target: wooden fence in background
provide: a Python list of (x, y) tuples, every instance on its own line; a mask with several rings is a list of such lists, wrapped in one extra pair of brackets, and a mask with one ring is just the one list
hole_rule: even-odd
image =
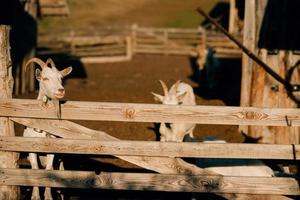
[[(126, 61), (130, 60), (133, 54), (153, 54), (176, 55), (185, 55), (195, 57), (197, 57), (198, 47), (211, 48), (214, 50), (217, 57), (224, 58), (240, 58), (242, 54), (239, 48), (232, 42), (223, 35), (217, 32), (206, 30), (200, 27), (194, 29), (172, 28), (147, 28), (134, 25), (130, 27), (112, 28), (93, 30), (93, 36), (90, 32), (84, 32), (80, 31), (76, 32), (72, 31), (68, 34), (65, 33), (60, 36), (41, 36), (39, 39), (39, 54), (63, 53), (82, 58), (83, 61), (108, 62), (113, 62)], [(236, 37), (241, 38), (241, 36)]]
[(205, 43), (205, 30), (201, 28), (197, 29), (190, 29), (168, 28), (144, 28), (136, 26), (132, 26), (132, 33), (134, 53), (160, 54), (171, 55), (182, 55), (197, 56), (197, 48), (200, 44)]
[(57, 119), (56, 110), (53, 104), (43, 108), (38, 100), (20, 99), (0, 100), (1, 117), (5, 116), (17, 123), (46, 131), (61, 138), (35, 138), (13, 137), (0, 137), (0, 151), (35, 152), (98, 155), (112, 155), (147, 169), (160, 173), (113, 173), (101, 172), (98, 176), (95, 172), (79, 171), (35, 170), (27, 169), (0, 169), (1, 185), (39, 186), (77, 188), (90, 188), (111, 189), (192, 192), (230, 193), (247, 194), (294, 195), (300, 195), (298, 180), (294, 177), (238, 177), (224, 176), (197, 167), (183, 161), (179, 157), (268, 159), (287, 160), (300, 160), (300, 145), (236, 144), (175, 143), (148, 141), (121, 141), (104, 132), (93, 130), (66, 120), (94, 120), (140, 122), (185, 122), (201, 124), (255, 125), (264, 126), (287, 126), (300, 127), (300, 111), (296, 109), (284, 109), (208, 106), (174, 106), (155, 104), (114, 103), (69, 101), (61, 105), (61, 119)]

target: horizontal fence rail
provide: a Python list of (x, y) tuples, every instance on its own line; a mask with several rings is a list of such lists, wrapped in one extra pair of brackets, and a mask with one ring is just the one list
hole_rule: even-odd
[(33, 152), (53, 153), (76, 154), (104, 155), (127, 156), (174, 157), (188, 157), (211, 158), (233, 158), (256, 159), (269, 159), (300, 160), (300, 145), (282, 145), (260, 144), (236, 144), (228, 143), (222, 144), (192, 143), (154, 142), (156, 141), (109, 141), (74, 139), (40, 138), (10, 137), (0, 137), (0, 151)]
[(300, 195), (297, 179), (291, 178), (257, 177), (238, 177), (216, 176), (167, 175), (163, 174), (135, 173), (109, 173), (103, 172), (97, 175), (93, 172), (77, 171), (57, 171), (41, 170), (19, 169), (0, 169), (0, 185), (38, 186), (66, 188), (89, 188), (108, 189), (131, 190), (169, 191), (176, 192), (203, 192), (226, 193), (238, 193), (243, 194), (247, 193), (256, 194), (269, 194), (292, 195)]
[[(61, 110), (61, 119), (74, 120), (97, 120), (116, 121), (139, 122), (154, 122), (187, 123), (210, 124), (243, 125), (278, 126), (300, 126), (300, 109), (272, 108), (237, 107), (211, 106), (175, 106), (156, 104), (115, 103), (90, 102), (80, 101), (69, 101), (60, 104)], [(50, 104), (46, 107), (42, 105), (40, 101), (36, 100), (22, 99), (11, 99), (7, 100), (0, 100), (0, 116), (26, 118), (34, 118), (57, 119), (57, 112), (54, 105)]]

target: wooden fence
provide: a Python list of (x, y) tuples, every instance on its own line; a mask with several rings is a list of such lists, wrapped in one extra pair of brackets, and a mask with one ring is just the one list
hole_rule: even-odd
[(184, 55), (197, 56), (197, 47), (201, 44), (205, 42), (205, 30), (201, 28), (197, 29), (161, 28), (144, 28), (136, 26), (132, 26), (132, 33), (134, 52), (137, 53), (157, 54), (178, 55)]
[(46, 131), (61, 138), (35, 138), (13, 137), (0, 137), (0, 151), (35, 152), (99, 155), (113, 155), (119, 158), (158, 173), (111, 173), (101, 172), (98, 176), (95, 172), (79, 171), (69, 171), (18, 169), (0, 169), (1, 185), (38, 186), (80, 188), (122, 189), (127, 190), (143, 190), (185, 192), (202, 192), (225, 193), (253, 194), (288, 195), (300, 195), (298, 179), (294, 177), (236, 177), (224, 176), (199, 168), (180, 159), (182, 157), (269, 159), (286, 160), (300, 160), (300, 145), (236, 144), (169, 143), (138, 141), (121, 141), (101, 131), (92, 130), (67, 120), (95, 120), (141, 122), (185, 122), (201, 124), (255, 125), (262, 126), (287, 126), (300, 127), (300, 111), (296, 109), (284, 109), (207, 106), (173, 106), (154, 104), (113, 103), (69, 101), (61, 105), (61, 119), (57, 119), (56, 110), (54, 106), (43, 107), (38, 100), (18, 99), (0, 100), (1, 117), (7, 117), (15, 122), (34, 128)]
[[(145, 28), (134, 25), (130, 27), (111, 28), (96, 30), (92, 31), (94, 35), (91, 35), (90, 30), (88, 33), (80, 31), (76, 32), (72, 31), (68, 34), (60, 34), (60, 36), (41, 36), (39, 39), (39, 54), (63, 53), (82, 58), (82, 61), (93, 62), (112, 62), (127, 61), (131, 59), (133, 54), (153, 54), (176, 55), (186, 55), (196, 57), (199, 47), (210, 48), (214, 49), (216, 56), (222, 58), (240, 58), (242, 54), (239, 48), (222, 34), (215, 32), (206, 30), (200, 27), (193, 29), (171, 28)], [(241, 36), (236, 37), (241, 38)]]

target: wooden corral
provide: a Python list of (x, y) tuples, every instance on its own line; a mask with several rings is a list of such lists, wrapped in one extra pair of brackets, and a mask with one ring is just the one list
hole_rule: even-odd
[[(296, 151), (300, 146), (284, 145), (263, 146), (257, 145), (252, 147), (241, 144), (234, 144), (208, 145), (196, 143), (191, 145), (170, 143), (125, 141), (121, 141), (104, 132), (92, 130), (67, 120), (106, 120), (136, 122), (187, 122), (221, 124), (254, 125), (279, 125), (286, 126), (286, 116), (293, 120), (292, 126), (300, 126), (298, 109), (267, 109), (234, 107), (178, 106), (154, 105), (148, 104), (111, 103), (89, 102), (73, 102), (69, 101), (61, 105), (61, 119), (57, 120), (57, 115), (54, 104), (44, 108), (38, 100), (14, 99), (1, 101), (1, 115), (26, 126), (46, 131), (62, 139), (34, 139), (28, 142), (28, 138), (14, 137), (2, 137), (0, 141), (1, 151), (16, 151), (53, 152), (82, 154), (113, 155), (119, 158), (144, 168), (162, 174), (146, 173), (111, 173), (101, 172), (98, 176), (95, 172), (69, 171), (49, 171), (2, 168), (1, 185), (66, 187), (81, 188), (121, 189), (187, 192), (214, 192), (226, 195), (230, 193), (247, 194), (300, 195), (297, 179), (290, 177), (271, 177), (267, 178), (251, 177), (228, 177), (213, 173), (183, 161), (179, 157), (205, 157), (206, 153), (210, 157), (228, 157), (233, 158), (237, 157), (256, 158), (256, 155), (265, 155), (259, 158), (288, 159), (293, 160), (300, 159)], [(231, 149), (241, 152), (237, 154), (224, 154), (225, 150)], [(277, 154), (265, 154), (266, 148), (272, 148), (272, 152), (281, 152)], [(22, 142), (21, 149), (13, 148)], [(217, 149), (213, 153), (211, 148)], [(254, 148), (256, 152), (249, 151)], [(71, 139), (66, 140), (61, 138)]]
[[(140, 27), (136, 25), (129, 27), (121, 27), (110, 30), (110, 28), (99, 30), (94, 30), (93, 34), (70, 31), (70, 33), (62, 33), (57, 36), (41, 36), (39, 39), (39, 49), (38, 54), (43, 55), (48, 55), (52, 53), (61, 53), (80, 58), (84, 61), (107, 62), (116, 62), (130, 60), (132, 55), (137, 54), (153, 54), (176, 55), (185, 55), (194, 57), (198, 56), (197, 51), (199, 47), (207, 48), (211, 48), (215, 51), (215, 56), (221, 58), (240, 58), (242, 54), (240, 49), (231, 41), (223, 35), (217, 32), (206, 30), (200, 27), (195, 29), (171, 28), (160, 28)], [(236, 36), (241, 39), (240, 35)], [(111, 35), (108, 34), (111, 30)]]
[[(220, 124), (251, 125), (277, 125), (286, 126), (285, 115), (294, 120), (292, 127), (298, 127), (300, 123), (298, 109), (266, 109), (237, 107), (175, 106), (143, 104), (84, 102), (67, 102), (61, 105), (61, 119), (57, 120), (56, 109), (51, 105), (47, 108), (41, 106), (38, 100), (14, 99), (9, 101), (3, 100), (0, 104), (2, 115), (18, 123), (31, 127), (43, 130), (65, 139), (50, 139), (14, 137), (0, 137), (1, 150), (23, 152), (44, 152), (104, 155), (112, 155), (147, 169), (164, 174), (164, 175), (155, 174), (109, 173), (101, 172), (98, 176), (94, 172), (68, 171), (51, 171), (15, 169), (2, 169), (3, 180), (0, 184), (82, 188), (121, 189), (165, 191), (206, 192), (247, 194), (300, 195), (300, 191), (297, 180), (292, 177), (287, 178), (281, 177), (266, 178), (252, 177), (228, 177), (213, 173), (185, 162), (177, 157), (194, 157), (268, 159), (298, 160), (300, 157), (298, 152), (299, 146), (293, 145), (230, 144), (172, 143), (133, 141), (121, 141), (104, 132), (92, 130), (67, 120), (71, 119), (90, 120), (105, 120), (143, 122), (188, 122)], [(22, 118), (26, 112), (26, 118)]]
[[(278, 106), (288, 108), (275, 108), (274, 104), (265, 104), (275, 99), (280, 102), (287, 99), (283, 89), (279, 85), (276, 95), (263, 92), (275, 92), (269, 86), (275, 84), (267, 75), (260, 76), (259, 73), (264, 73), (259, 69), (248, 67), (254, 63), (245, 57), (244, 63), (249, 65), (245, 69), (243, 79), (242, 104), (247, 105), (240, 107), (202, 106), (176, 106), (145, 104), (88, 102), (69, 101), (60, 104), (61, 116), (57, 120), (57, 111), (54, 105), (44, 106), (38, 100), (20, 99), (11, 99), (12, 85), (11, 68), (9, 60), (7, 30), (0, 30), (0, 51), (3, 56), (0, 65), (1, 94), (5, 94), (0, 101), (0, 121), (1, 126), (0, 148), (1, 152), (0, 186), (0, 199), (16, 199), (11, 194), (18, 195), (17, 188), (11, 186), (42, 186), (64, 188), (87, 188), (187, 192), (203, 192), (216, 193), (223, 195), (234, 193), (242, 195), (239, 199), (252, 198), (246, 195), (300, 195), (299, 182), (298, 178), (291, 175), (287, 177), (237, 177), (223, 176), (198, 167), (184, 161), (179, 157), (208, 158), (235, 158), (289, 160), (294, 161), (300, 160), (298, 140), (298, 135), (292, 132), (293, 137), (286, 136), (287, 129), (298, 131), (300, 124), (300, 111), (286, 101)], [(126, 141), (122, 141), (104, 132), (87, 128), (67, 120), (94, 120), (138, 122), (194, 123), (201, 124), (223, 124), (227, 125), (256, 126), (258, 129), (246, 128), (242, 129), (251, 136), (251, 129), (264, 133), (266, 126), (273, 126), (268, 130), (281, 130), (279, 134), (284, 134), (280, 139), (276, 139), (273, 145), (267, 144), (233, 144), (173, 143)], [(69, 171), (16, 169), (17, 154), (14, 152), (33, 152), (100, 155), (111, 155), (157, 173), (110, 173), (104, 172), (98, 173), (86, 171)], [(14, 137), (14, 132), (12, 128), (12, 121), (26, 126), (45, 131), (58, 137), (60, 139)], [(119, 44), (118, 40), (112, 39), (106, 43), (104, 39), (98, 37), (92, 41), (83, 37), (79, 40), (71, 39), (71, 51), (83, 54), (89, 51), (81, 49), (87, 44), (92, 46), (101, 52), (103, 49), (102, 44)], [(159, 53), (166, 53), (165, 46), (176, 48), (172, 53), (177, 54), (178, 39), (164, 37), (170, 33), (163, 31), (153, 37), (153, 32), (149, 35), (147, 31), (146, 36), (160, 42)], [(244, 35), (246, 44), (253, 49), (258, 50), (252, 39), (256, 38), (257, 24), (253, 23), (254, 29), (245, 29), (248, 33)], [(259, 0), (247, 0), (246, 3), (250, 11), (258, 5), (258, 13), (263, 11)], [(122, 38), (120, 43), (127, 48), (132, 44), (133, 48), (138, 46), (137, 41)], [(263, 59), (272, 62), (282, 62), (278, 66), (283, 66), (282, 61), (277, 61), (280, 57), (271, 57), (261, 50)], [(207, 35), (204, 40), (217, 43), (216, 39), (209, 40)], [(9, 192), (2, 191), (3, 186), (8, 186)], [(284, 75), (284, 68), (277, 70)], [(287, 199), (283, 196), (276, 196), (280, 199)], [(1, 33), (5, 33), (7, 37), (1, 37)], [(253, 27), (248, 24), (246, 19), (246, 27)], [(254, 87), (254, 82), (258, 84), (258, 88)], [(262, 100), (262, 105), (256, 102)], [(261, 86), (257, 83), (266, 83)], [(255, 77), (261, 78), (256, 81)]]

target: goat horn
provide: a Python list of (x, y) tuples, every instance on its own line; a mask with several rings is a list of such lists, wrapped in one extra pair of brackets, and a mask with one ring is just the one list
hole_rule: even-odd
[(29, 59), (25, 65), (24, 70), (25, 68), (25, 72), (26, 72), (28, 65), (33, 62), (37, 63), (43, 70), (46, 66), (46, 63), (40, 59), (38, 58), (32, 58), (30, 59)]
[(173, 94), (175, 95), (178, 88), (178, 86), (181, 81), (182, 80), (178, 80), (175, 84), (173, 84), (170, 90), (170, 94), (174, 95)]
[(56, 66), (54, 62), (51, 58), (48, 58), (46, 62), (46, 65), (50, 64), (51, 66), (51, 68), (56, 68)]
[(169, 95), (168, 94), (168, 89), (165, 83), (163, 82), (165, 81), (159, 80), (159, 82), (161, 85), (163, 89), (164, 95), (165, 96)]

